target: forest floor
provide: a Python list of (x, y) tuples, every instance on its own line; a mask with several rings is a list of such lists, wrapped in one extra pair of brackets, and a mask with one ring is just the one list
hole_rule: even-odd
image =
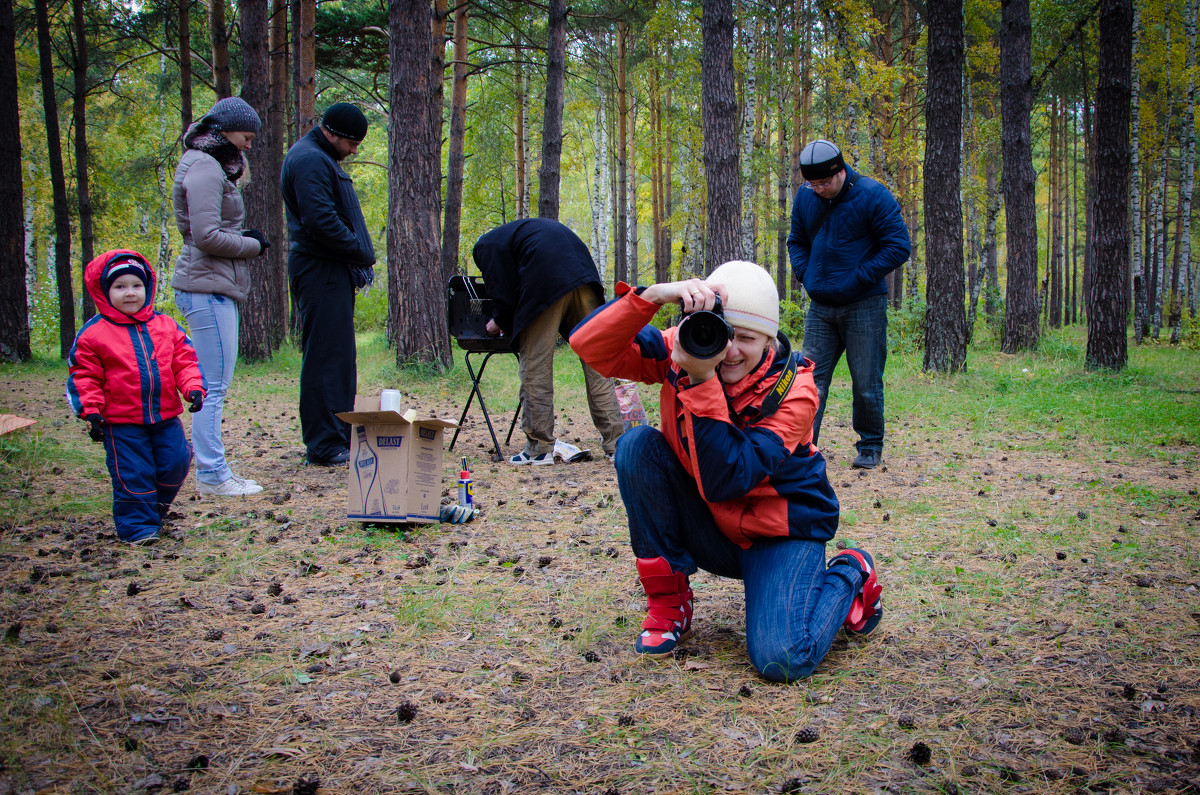
[[(470, 454), (481, 516), (471, 524), (395, 528), (367, 527), (345, 521), (345, 470), (303, 466), (292, 375), (268, 370), (240, 374), (226, 413), (226, 442), (241, 471), (266, 486), (249, 498), (201, 498), (190, 476), (174, 507), (163, 542), (135, 549), (114, 541), (102, 449), (90, 443), (62, 399), (62, 372), (44, 367), (0, 373), (0, 411), (36, 418), (40, 442), (5, 452), (0, 540), (0, 793), (170, 792), (241, 793), (1200, 792), (1200, 454), (1195, 438), (1164, 442), (1153, 457), (1050, 431), (1004, 428), (933, 434), (919, 419), (892, 418), (883, 468), (855, 472), (848, 399), (830, 408), (822, 442), (844, 514), (837, 541), (870, 549), (879, 565), (887, 617), (869, 640), (840, 638), (813, 678), (787, 687), (760, 679), (745, 655), (741, 584), (704, 574), (694, 577), (696, 633), (672, 661), (643, 661), (632, 653), (642, 606), (612, 464), (604, 460), (531, 469), (490, 462), (486, 430), (475, 408), (445, 466), (446, 495), (452, 497), (459, 454)], [(597, 442), (577, 387), (558, 400), (564, 439), (595, 449)], [(422, 392), (423, 410), (456, 420), (463, 398), (452, 384)]]

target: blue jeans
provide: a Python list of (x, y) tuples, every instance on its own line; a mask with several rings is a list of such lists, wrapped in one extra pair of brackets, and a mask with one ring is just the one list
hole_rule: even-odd
[(756, 541), (745, 551), (720, 532), (693, 479), (688, 475), (660, 431), (649, 426), (635, 426), (619, 437), (615, 459), (619, 487), (628, 515), (632, 549), (638, 558), (664, 557), (674, 570), (690, 575), (699, 568), (721, 576), (743, 580), (746, 607), (747, 646), (750, 660), (763, 677), (773, 681), (790, 682), (809, 677), (826, 656), (860, 586), (862, 576), (851, 566), (837, 566), (827, 570), (824, 543), (789, 537)]
[(859, 451), (882, 451), (885, 427), (883, 375), (887, 357), (887, 295), (877, 295), (843, 306), (831, 306), (812, 301), (806, 317), (802, 354), (816, 364), (813, 375), (819, 394), (819, 407), (813, 423), (813, 444), (817, 443), (833, 372), (844, 351), (852, 381), (852, 425), (860, 437), (856, 445)]
[(231, 298), (217, 294), (189, 292), (175, 290), (176, 305), (184, 316), (202, 370), (206, 378), (208, 391), (201, 411), (192, 415), (192, 441), (195, 452), (197, 481), (216, 486), (230, 478), (232, 473), (227, 462), (221, 432), (224, 401), (232, 380), (238, 354), (239, 320), (238, 304)]
[(157, 533), (189, 470), (191, 454), (180, 420), (175, 417), (150, 425), (110, 424), (105, 426), (105, 440), (106, 460), (113, 486), (113, 515), (118, 537), (124, 541), (137, 541)]

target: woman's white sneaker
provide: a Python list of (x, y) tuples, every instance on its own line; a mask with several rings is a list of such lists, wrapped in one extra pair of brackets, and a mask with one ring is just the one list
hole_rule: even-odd
[(236, 475), (232, 476), (219, 484), (214, 484), (199, 483), (199, 493), (203, 496), (248, 496), (263, 492), (263, 487), (255, 482), (244, 479)]

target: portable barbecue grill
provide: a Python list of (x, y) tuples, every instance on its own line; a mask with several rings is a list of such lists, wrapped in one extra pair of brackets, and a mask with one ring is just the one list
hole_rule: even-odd
[[(473, 400), (477, 398), (493, 443), (493, 461), (500, 461), (503, 457), (484, 398), (480, 384), (488, 361), (497, 353), (518, 355), (509, 336), (494, 337), (487, 334), (486, 324), (493, 316), (492, 302), (481, 277), (455, 275), (448, 280), (448, 324), (450, 333), (465, 352), (464, 360), (472, 381), (472, 389), (461, 415), (448, 449), (452, 451)], [(522, 405), (520, 401), (509, 428), (505, 444), (509, 443)], [(477, 372), (472, 364), (472, 354), (483, 354)]]

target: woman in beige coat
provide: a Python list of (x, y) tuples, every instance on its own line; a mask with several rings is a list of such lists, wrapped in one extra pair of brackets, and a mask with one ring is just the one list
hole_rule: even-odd
[(201, 495), (236, 496), (261, 493), (263, 486), (232, 471), (226, 458), (221, 432), (224, 399), (232, 381), (238, 350), (239, 304), (245, 300), (250, 286), (249, 259), (262, 254), (270, 244), (258, 230), (243, 230), (244, 204), (236, 183), (246, 167), (242, 153), (249, 148), (262, 123), (253, 108), (241, 98), (224, 98), (187, 130), (183, 138), (184, 152), (174, 176), (173, 199), (177, 225), (184, 241), (172, 282), (177, 306), (185, 317), (207, 384), (208, 394), (203, 407), (192, 419), (192, 443), (195, 451), (197, 481)]

